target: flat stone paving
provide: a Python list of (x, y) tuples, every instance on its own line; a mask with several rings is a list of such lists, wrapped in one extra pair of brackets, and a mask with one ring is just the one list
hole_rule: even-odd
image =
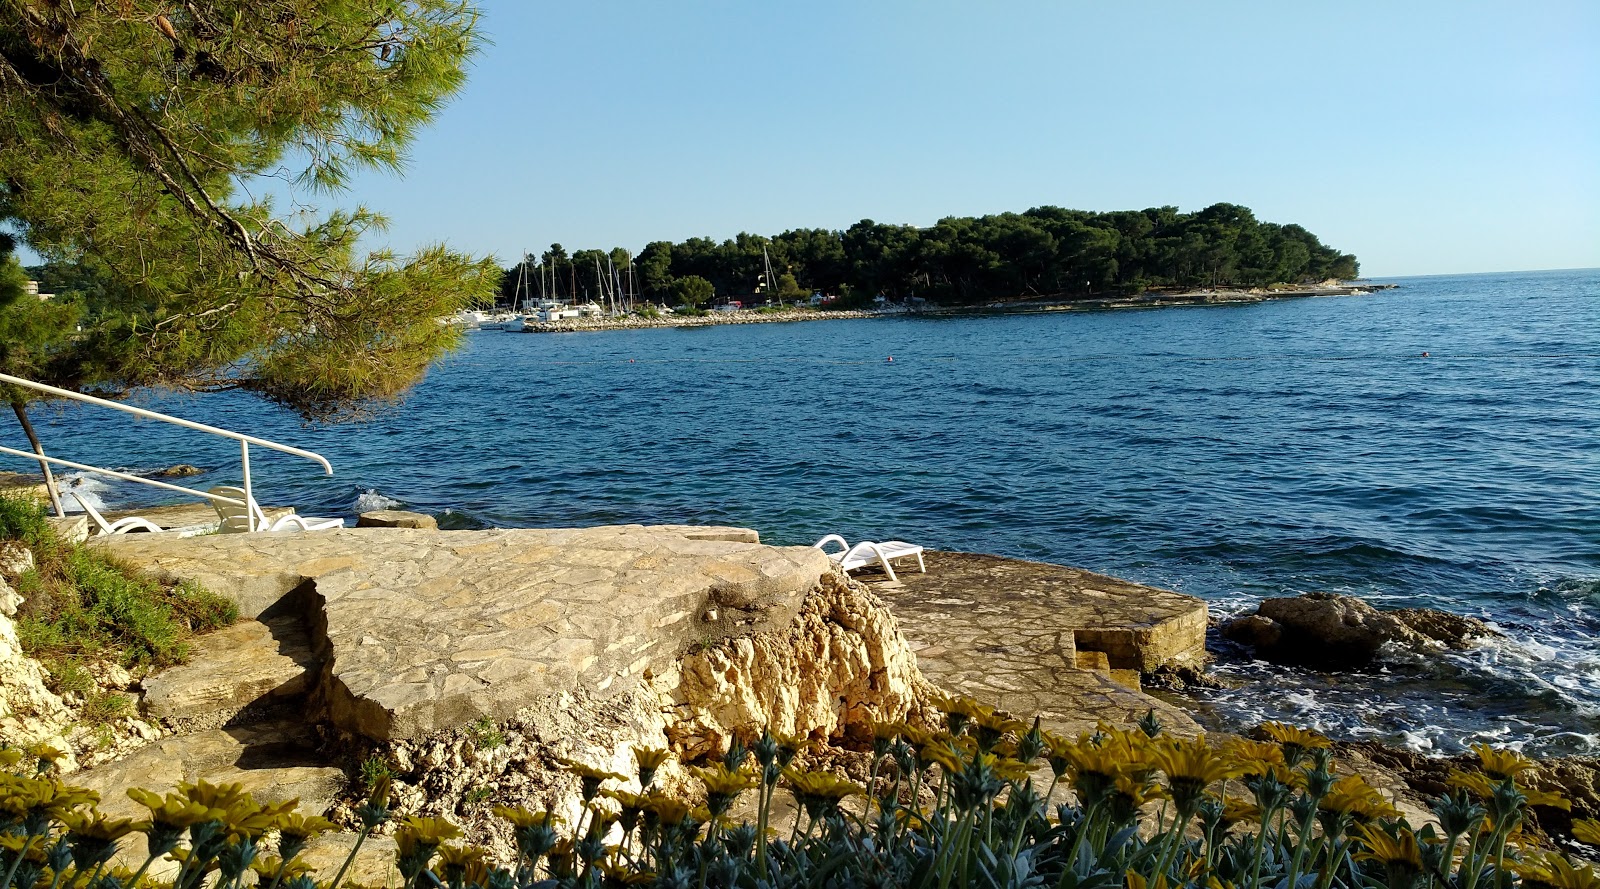
[(255, 617), (293, 591), (314, 585), (306, 615), (314, 645), (325, 658), (321, 687), (333, 724), (379, 741), (416, 737), (483, 718), (504, 719), (543, 696), (581, 687), (601, 693), (671, 664), (688, 646), (710, 636), (760, 632), (785, 626), (829, 566), (825, 556), (810, 547), (763, 547), (747, 529), (629, 526), (566, 530), (438, 531), (387, 529), (260, 533), (181, 538), (153, 534), (113, 537), (99, 544), (140, 568), (201, 583), (240, 602), (243, 617)]
[(920, 670), (936, 685), (989, 702), (1020, 716), (1040, 715), (1053, 731), (1075, 733), (1092, 729), (1100, 720), (1127, 725), (1154, 709), (1163, 722), (1177, 731), (1198, 732), (1198, 725), (1180, 709), (1113, 680), (1108, 670), (1083, 669), (1083, 663), (1093, 662), (1134, 674), (1164, 666), (1197, 666), (1203, 661), (1206, 606), (1196, 598), (1074, 568), (980, 554), (930, 551), (925, 554), (927, 573), (919, 573), (909, 561), (897, 566), (898, 583), (871, 569), (854, 574), (890, 605), (906, 638), (917, 652)]

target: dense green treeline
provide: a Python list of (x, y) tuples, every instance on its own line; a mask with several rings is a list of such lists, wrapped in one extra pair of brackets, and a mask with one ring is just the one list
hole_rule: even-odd
[[(863, 301), (879, 293), (895, 301), (917, 296), (936, 303), (957, 304), (1031, 296), (1072, 298), (1166, 287), (1253, 286), (1357, 277), (1357, 259), (1325, 245), (1303, 226), (1259, 221), (1247, 207), (1221, 203), (1190, 214), (1168, 207), (1100, 213), (1051, 207), (979, 217), (947, 217), (928, 229), (863, 220), (845, 230), (795, 229), (770, 238), (745, 233), (720, 242), (698, 236), (679, 243), (655, 241), (633, 256), (633, 282), (628, 282), (628, 251), (583, 250), (569, 255), (559, 244), (531, 259), (558, 296), (591, 298), (601, 290), (600, 281), (620, 281), (624, 292), (637, 292), (653, 300), (674, 302), (674, 282), (692, 276), (711, 282), (719, 296), (780, 293), (787, 297), (818, 291)], [(522, 275), (520, 266), (505, 271), (502, 300), (509, 301)], [(775, 281), (765, 281), (766, 256), (770, 256)]]

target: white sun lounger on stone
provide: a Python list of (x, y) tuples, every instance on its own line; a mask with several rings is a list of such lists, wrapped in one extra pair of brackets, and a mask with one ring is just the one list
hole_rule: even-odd
[[(883, 542), (861, 541), (852, 547), (841, 535), (831, 534), (824, 537), (812, 546), (820, 550), (843, 571), (847, 572), (874, 565), (881, 566), (891, 582), (898, 579), (891, 564), (892, 559), (915, 556), (920, 572), (927, 573), (923, 556), (923, 547), (905, 542), (892, 540)], [(837, 543), (841, 548), (839, 552), (829, 552), (825, 547), (830, 543)]]
[(174, 534), (180, 536), (193, 536), (217, 530), (215, 525), (210, 524), (192, 525), (167, 529), (144, 517), (138, 516), (128, 516), (112, 521), (108, 520), (86, 500), (71, 492), (67, 492), (62, 496), (70, 497), (81, 507), (99, 535), (127, 534), (141, 532)]
[(215, 499), (211, 501), (221, 520), (218, 530), (222, 533), (240, 533), (256, 531), (304, 530), (308, 531), (327, 530), (344, 527), (344, 518), (318, 518), (301, 516), (291, 512), (271, 522), (253, 497), (248, 498), (248, 509), (241, 504), (246, 501), (247, 495), (243, 488), (231, 486), (219, 486), (208, 489), (209, 493), (239, 501), (235, 503)]

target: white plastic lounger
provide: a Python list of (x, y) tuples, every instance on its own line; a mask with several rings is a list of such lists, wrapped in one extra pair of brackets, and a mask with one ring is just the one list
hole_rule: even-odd
[(74, 494), (69, 493), (63, 496), (70, 496), (80, 506), (95, 528), (98, 535), (126, 534), (139, 532), (175, 534), (179, 536), (192, 536), (209, 532), (217, 528), (213, 525), (193, 525), (169, 529), (165, 529), (149, 519), (138, 516), (128, 516), (109, 523), (90, 503)]
[[(915, 556), (920, 572), (926, 573), (922, 547), (902, 541), (861, 541), (852, 547), (841, 535), (831, 534), (824, 537), (812, 546), (820, 550), (843, 571), (847, 572), (873, 565), (880, 565), (889, 579), (894, 582), (898, 579), (891, 564), (892, 559)], [(828, 552), (826, 546), (830, 543), (837, 543), (842, 549), (838, 552)]]
[[(263, 510), (253, 497), (248, 497), (248, 509), (239, 503), (232, 503), (214, 499), (211, 501), (221, 520), (218, 530), (222, 533), (242, 533), (254, 531), (274, 531), (295, 530), (314, 531), (340, 528), (344, 526), (344, 519), (305, 517), (292, 512), (273, 521), (269, 521)], [(243, 488), (228, 486), (218, 486), (208, 489), (210, 493), (242, 502), (246, 501), (247, 495)]]

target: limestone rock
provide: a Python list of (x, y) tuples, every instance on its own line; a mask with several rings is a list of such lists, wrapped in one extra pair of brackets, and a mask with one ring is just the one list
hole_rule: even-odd
[(672, 695), (677, 703), (676, 721), (667, 729), (676, 746), (690, 756), (723, 751), (734, 733), (749, 733), (753, 727), (769, 727), (776, 732), (827, 737), (868, 730), (870, 721), (896, 721), (916, 709), (931, 691), (917, 670), (915, 657), (884, 604), (863, 587), (829, 573), (790, 627), (780, 631), (736, 638), (685, 657), (680, 665), (681, 678)]
[(25, 544), (15, 541), (0, 541), (0, 573), (8, 577), (15, 577), (35, 567), (35, 559), (32, 550)]
[(205, 470), (189, 464), (178, 464), (153, 473), (154, 478), (180, 478), (196, 476), (203, 474)]
[(263, 621), (246, 620), (195, 640), (188, 663), (169, 668), (143, 681), (145, 713), (174, 727), (188, 729), (217, 727), (249, 706), (268, 706), (308, 693), (320, 666), (299, 616), (290, 614)]
[(1329, 668), (1361, 666), (1372, 662), (1386, 644), (1423, 652), (1466, 647), (1473, 638), (1495, 634), (1487, 625), (1473, 619), (1428, 609), (1379, 610), (1360, 598), (1320, 592), (1293, 597), (1263, 599), (1255, 613), (1225, 623), (1220, 630), (1225, 637), (1252, 647), (1258, 657), (1280, 663)]
[[(43, 742), (68, 752), (73, 748), (64, 735), (72, 723), (72, 713), (60, 697), (50, 691), (46, 683), (47, 674), (38, 662), (22, 653), (12, 616), (21, 600), (7, 585), (0, 593), (0, 600), (12, 602), (8, 613), (0, 609), (0, 738), (9, 744), (19, 746)], [(76, 768), (76, 762), (69, 753), (68, 759), (60, 764), (66, 772)]]
[(378, 510), (361, 513), (357, 518), (356, 527), (388, 528), (404, 528), (438, 530), (438, 523), (435, 517), (422, 513), (398, 510)]
[[(395, 840), (386, 836), (369, 836), (362, 844), (345, 877), (345, 885), (375, 886), (395, 886), (400, 884), (400, 876), (394, 867), (397, 851)], [(355, 848), (357, 835), (348, 831), (322, 835), (309, 842), (299, 858), (312, 868), (315, 875), (322, 880), (331, 880)]]
[[(547, 696), (580, 688), (611, 695), (669, 667), (686, 648), (704, 638), (761, 633), (787, 626), (830, 563), (812, 547), (779, 547), (689, 535), (684, 529), (632, 525), (579, 529), (424, 532), (407, 529), (337, 530), (312, 534), (291, 532), (183, 538), (157, 534), (107, 540), (100, 545), (133, 564), (168, 577), (196, 580), (214, 591), (235, 598), (244, 617), (259, 615), (293, 592), (307, 599), (306, 613), (318, 647), (328, 655), (317, 686), (335, 727), (381, 741), (420, 737), (485, 718), (498, 721)], [(736, 536), (727, 529), (710, 529), (712, 537)], [(709, 625), (701, 618), (714, 608), (718, 619)]]
[(1259, 614), (1250, 614), (1228, 622), (1223, 626), (1222, 631), (1227, 638), (1258, 650), (1270, 650), (1279, 645), (1283, 636), (1283, 626), (1276, 621)]
[(1464, 650), (1470, 647), (1473, 640), (1501, 635), (1487, 624), (1475, 618), (1432, 609), (1408, 608), (1387, 611), (1413, 630), (1453, 650)]

